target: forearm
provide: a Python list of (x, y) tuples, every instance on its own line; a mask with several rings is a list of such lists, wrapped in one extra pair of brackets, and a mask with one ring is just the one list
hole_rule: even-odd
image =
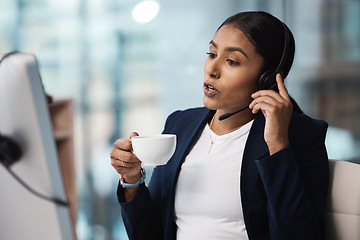
[(272, 155), (288, 147), (289, 146), (289, 142), (287, 138), (283, 139), (282, 141), (278, 141), (273, 143), (267, 143), (270, 155)]
[[(290, 147), (288, 147), (273, 155), (256, 161), (265, 189), (268, 199), (268, 209), (270, 229), (279, 234), (286, 239), (288, 238), (295, 239), (312, 239), (321, 236), (321, 210), (325, 203), (325, 196), (323, 191), (314, 184), (313, 179), (305, 179), (300, 175), (298, 165)], [(316, 177), (321, 177), (321, 170)]]

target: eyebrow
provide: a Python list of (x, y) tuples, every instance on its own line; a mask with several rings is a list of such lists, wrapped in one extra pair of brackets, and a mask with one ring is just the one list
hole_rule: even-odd
[[(247, 55), (241, 48), (235, 47), (228, 47), (224, 50), (230, 52), (237, 51), (241, 53), (248, 59), (249, 59)], [(212, 40), (208, 43), (214, 46), (216, 48), (217, 48), (217, 44), (213, 41)]]

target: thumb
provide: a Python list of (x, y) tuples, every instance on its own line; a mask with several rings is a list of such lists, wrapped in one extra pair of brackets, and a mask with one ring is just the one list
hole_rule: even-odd
[(129, 139), (130, 139), (135, 136), (139, 136), (140, 135), (136, 132), (132, 132), (131, 134), (130, 132)]

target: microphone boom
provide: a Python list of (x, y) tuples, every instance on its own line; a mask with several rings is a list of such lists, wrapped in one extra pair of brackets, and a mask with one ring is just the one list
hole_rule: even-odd
[(218, 117), (219, 121), (225, 120), (226, 119), (237, 113), (238, 113), (248, 108), (250, 104), (247, 105), (240, 109), (234, 112), (230, 113), (226, 113), (220, 116), (219, 115), (219, 119)]

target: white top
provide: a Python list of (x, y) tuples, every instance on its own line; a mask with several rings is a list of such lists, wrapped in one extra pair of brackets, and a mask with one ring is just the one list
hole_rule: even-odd
[[(199, 240), (204, 239), (209, 240), (244, 239), (248, 239), (243, 216), (240, 194), (240, 174), (242, 159), (246, 141), (253, 121), (251, 121), (240, 128), (230, 133), (218, 136), (206, 125), (199, 139), (185, 160), (181, 168), (175, 194), (175, 220), (177, 227), (177, 240)], [(209, 153), (212, 138), (213, 145)]]

